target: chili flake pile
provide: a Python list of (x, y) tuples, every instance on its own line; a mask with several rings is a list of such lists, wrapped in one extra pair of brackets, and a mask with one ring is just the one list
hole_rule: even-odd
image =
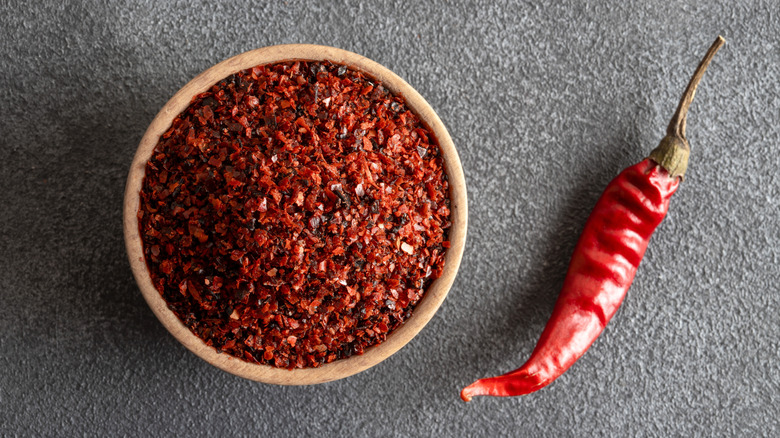
[(145, 257), (154, 284), (173, 312), (194, 334), (216, 349), (251, 362), (286, 368), (314, 367), (356, 354), (382, 341), (409, 316), (430, 283), (442, 273), (449, 226), (449, 190), (440, 151), (433, 135), (399, 97), (365, 74), (329, 62), (289, 62), (251, 68), (228, 77), (195, 98), (161, 138), (147, 164), (138, 216)]

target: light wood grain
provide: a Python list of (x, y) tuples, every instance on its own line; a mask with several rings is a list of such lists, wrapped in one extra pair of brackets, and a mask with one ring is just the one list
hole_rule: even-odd
[[(424, 98), (402, 79), (381, 65), (357, 54), (332, 47), (293, 44), (268, 47), (247, 52), (224, 61), (203, 72), (178, 91), (164, 106), (151, 123), (140, 143), (129, 171), (124, 200), (124, 234), (127, 251), (132, 270), (142, 294), (155, 315), (177, 340), (194, 353), (209, 363), (223, 370), (251, 380), (283, 385), (308, 385), (341, 379), (372, 367), (396, 352), (407, 343), (428, 323), (444, 300), (456, 276), (464, 249), (467, 227), (467, 199), (465, 181), (461, 163), (451, 138), (442, 122)], [(450, 186), (452, 228), (448, 231), (451, 246), (447, 252), (443, 274), (428, 289), (412, 315), (403, 325), (391, 333), (383, 343), (368, 349), (361, 355), (357, 355), (315, 368), (289, 370), (248, 363), (227, 354), (218, 353), (193, 334), (168, 308), (160, 294), (153, 285), (144, 260), (136, 215), (139, 205), (139, 195), (146, 164), (162, 133), (169, 128), (174, 118), (188, 106), (195, 95), (205, 91), (216, 82), (238, 71), (258, 65), (278, 62), (287, 60), (327, 60), (361, 70), (381, 81), (388, 89), (404, 97), (409, 108), (419, 116), (434, 133), (442, 150)]]

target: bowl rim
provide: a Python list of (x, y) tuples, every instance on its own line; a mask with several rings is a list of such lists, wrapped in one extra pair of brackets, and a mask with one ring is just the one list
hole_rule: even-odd
[[(455, 279), (464, 251), (467, 227), (467, 199), (465, 179), (460, 159), (447, 129), (427, 101), (405, 81), (387, 68), (361, 55), (334, 47), (306, 44), (288, 44), (264, 47), (239, 54), (208, 68), (186, 84), (165, 104), (150, 124), (140, 142), (129, 171), (125, 190), (123, 210), (123, 231), (128, 258), (137, 284), (149, 307), (167, 330), (183, 345), (202, 359), (222, 370), (250, 380), (282, 385), (306, 385), (338, 380), (365, 370), (381, 362), (402, 348), (429, 322), (444, 300)], [(388, 335), (385, 341), (366, 349), (362, 355), (355, 355), (313, 368), (283, 369), (261, 364), (252, 364), (225, 353), (218, 353), (190, 331), (167, 306), (165, 301), (152, 283), (143, 253), (137, 218), (142, 183), (146, 164), (161, 136), (170, 126), (174, 118), (186, 109), (193, 97), (207, 90), (215, 83), (236, 72), (256, 66), (294, 60), (329, 61), (347, 66), (364, 72), (380, 81), (385, 87), (404, 98), (408, 107), (433, 131), (442, 153), (450, 190), (451, 208), (450, 248), (445, 252), (445, 266), (441, 276), (431, 284), (409, 318), (403, 324)]]

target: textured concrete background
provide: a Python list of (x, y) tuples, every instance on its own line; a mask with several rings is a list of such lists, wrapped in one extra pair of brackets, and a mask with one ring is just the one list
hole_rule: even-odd
[[(265, 4), (206, 2), (9, 2), (0, 0), (0, 268), (3, 275), (0, 311), (0, 435), (129, 435), (426, 436), (777, 435), (780, 430), (780, 225), (780, 60), (778, 3), (713, 1), (698, 4), (644, 0), (603, 4), (574, 1), (547, 5), (495, 2), (388, 3), (272, 2)], [(426, 97), (448, 126), (461, 155), (469, 185), (471, 230), (458, 281), (437, 316), (407, 347), (375, 368), (346, 380), (310, 387), (277, 387), (245, 381), (212, 368), (179, 345), (154, 318), (134, 284), (124, 252), (121, 230), (121, 208), (125, 177), (135, 149), (148, 123), (170, 96), (197, 73), (230, 56), (261, 46), (297, 42), (331, 45), (364, 54), (397, 72)], [(592, 349), (564, 376), (542, 391), (523, 398), (459, 400), (458, 390), (478, 377), (510, 370), (524, 362), (550, 313), (578, 233), (604, 185), (623, 168), (641, 159), (660, 139), (686, 82), (707, 47), (719, 32), (729, 40), (711, 66), (697, 94), (688, 126), (693, 152), (688, 179), (674, 197), (669, 216), (656, 233), (624, 305)]]

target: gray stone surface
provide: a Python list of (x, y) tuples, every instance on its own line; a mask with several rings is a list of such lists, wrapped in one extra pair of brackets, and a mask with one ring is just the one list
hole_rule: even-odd
[[(425, 3), (257, 2), (4, 2), (0, 1), (0, 269), (3, 274), (0, 310), (0, 435), (496, 436), (776, 436), (780, 428), (780, 285), (780, 59), (778, 2), (720, 0), (696, 3), (672, 1), (510, 3), (489, 1)], [(429, 100), (449, 128), (461, 155), (469, 187), (470, 228), (466, 253), (457, 282), (437, 316), (406, 348), (373, 369), (342, 381), (310, 387), (277, 387), (242, 380), (211, 367), (181, 347), (156, 320), (135, 286), (124, 253), (120, 222), (124, 181), (136, 145), (158, 109), (186, 81), (218, 61), (255, 47), (296, 42), (330, 45), (361, 53), (396, 71)], [(523, 398), (459, 400), (458, 389), (479, 377), (514, 369), (527, 358), (551, 310), (578, 234), (603, 187), (621, 169), (641, 159), (660, 139), (680, 93), (702, 54), (718, 33), (729, 40), (707, 73), (690, 114), (689, 136), (693, 149), (689, 176), (673, 199), (670, 213), (655, 235), (627, 299), (601, 338), (571, 370), (548, 388)]]

